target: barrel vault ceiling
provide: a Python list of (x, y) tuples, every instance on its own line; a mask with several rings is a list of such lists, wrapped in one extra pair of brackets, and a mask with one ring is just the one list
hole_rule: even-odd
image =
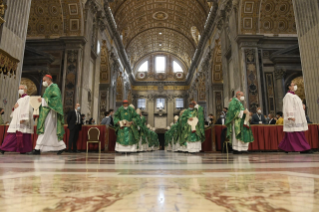
[(195, 40), (192, 35), (191, 29), (197, 29), (199, 33), (203, 31), (205, 22), (209, 11), (209, 6), (206, 0), (114, 0), (110, 5), (112, 11), (116, 21), (119, 33), (122, 35), (123, 42), (129, 57), (131, 60), (132, 66), (136, 65), (138, 61), (149, 54), (162, 52), (171, 54), (177, 57), (188, 67), (195, 51), (197, 45)]

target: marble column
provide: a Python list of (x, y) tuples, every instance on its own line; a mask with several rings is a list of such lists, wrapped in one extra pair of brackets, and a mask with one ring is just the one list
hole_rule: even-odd
[(168, 123), (166, 124), (170, 125), (171, 122), (172, 124), (174, 117), (174, 97), (169, 95), (167, 99), (168, 101), (167, 117), (167, 121)]
[(155, 102), (154, 104), (155, 99), (154, 96), (150, 95), (149, 96), (147, 100), (148, 116), (148, 124), (149, 124), (154, 127), (155, 123), (154, 120), (155, 106)]
[(319, 62), (318, 58), (319, 52), (319, 44), (318, 40), (319, 28), (319, 4), (318, 0), (293, 0), (294, 10), (296, 19), (297, 29), (302, 66), (306, 98), (308, 109), (308, 114), (313, 123), (319, 123), (319, 91), (318, 87), (319, 77), (318, 72)]
[(279, 68), (277, 68), (274, 73), (276, 82), (275, 81), (276, 88), (275, 86), (276, 91), (275, 94), (276, 104), (276, 108), (278, 111), (282, 111), (283, 106), (284, 88), (284, 77), (285, 71), (283, 69)]
[(0, 107), (4, 108), (5, 112), (3, 118), (5, 122), (10, 120), (10, 116), (11, 110), (13, 106), (16, 102), (18, 98), (18, 87), (21, 79), (25, 46), (26, 37), (30, 11), (31, 5), (31, 0), (16, 0), (14, 1), (7, 1), (7, 8), (5, 14), (4, 20), (6, 21), (2, 26), (0, 33), (0, 48), (12, 56), (20, 61), (17, 68), (16, 77), (10, 77), (0, 74)]

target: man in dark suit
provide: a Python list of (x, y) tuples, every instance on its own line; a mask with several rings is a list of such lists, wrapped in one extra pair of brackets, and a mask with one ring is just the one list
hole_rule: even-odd
[(273, 114), (270, 113), (268, 116), (269, 120), (269, 123), (267, 124), (274, 125), (276, 124), (276, 119), (275, 121)]
[(80, 131), (81, 131), (82, 126), (82, 122), (80, 110), (80, 105), (81, 104), (77, 103), (74, 110), (70, 111), (67, 118), (68, 127), (70, 131), (69, 142), (69, 152), (77, 153), (81, 153), (77, 150), (77, 143), (79, 132)]
[(257, 113), (252, 116), (252, 120), (251, 124), (256, 125), (260, 124), (264, 124), (264, 125), (268, 124), (263, 114), (262, 113), (261, 109), (259, 106), (257, 109)]

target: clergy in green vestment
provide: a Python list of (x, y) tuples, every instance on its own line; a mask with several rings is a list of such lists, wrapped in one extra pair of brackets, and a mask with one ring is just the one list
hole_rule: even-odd
[(234, 154), (238, 154), (242, 152), (246, 152), (248, 151), (249, 143), (253, 142), (254, 140), (249, 121), (249, 112), (246, 108), (246, 111), (242, 103), (245, 100), (243, 92), (239, 91), (237, 92), (236, 93), (236, 98), (233, 98), (229, 105), (228, 111), (226, 115), (226, 121), (225, 125), (227, 126), (227, 136), (232, 144), (232, 146)]
[(136, 109), (136, 113), (138, 114), (139, 123), (138, 127), (139, 135), (139, 146), (138, 150), (141, 151), (147, 151), (148, 147), (147, 140), (147, 131), (148, 129), (146, 127), (146, 119), (142, 114), (141, 110), (140, 109)]
[(189, 108), (184, 111), (182, 116), (181, 117), (180, 125), (181, 133), (180, 142), (180, 146), (179, 150), (193, 153), (196, 152), (200, 152), (202, 148), (201, 149), (202, 144), (205, 140), (205, 130), (204, 126), (205, 122), (204, 117), (204, 112), (202, 107), (198, 105), (195, 101), (191, 101), (189, 105)]
[(130, 106), (127, 105), (129, 105), (127, 100), (123, 100), (123, 106), (122, 106), (118, 109), (114, 115), (114, 122), (116, 126), (117, 137), (115, 151), (120, 152), (136, 152), (137, 150), (137, 146), (139, 139), (139, 133), (136, 127), (136, 126), (140, 125), (138, 115), (135, 110), (135, 109)]
[(41, 152), (56, 151), (60, 154), (65, 150), (66, 146), (63, 140), (64, 132), (64, 117), (62, 101), (61, 92), (57, 84), (52, 83), (52, 75), (45, 75), (43, 78), (43, 87), (46, 87), (43, 97), (38, 100), (41, 104), (39, 111), (39, 116), (37, 124), (37, 131), (38, 137), (35, 148), (30, 154), (37, 155)]

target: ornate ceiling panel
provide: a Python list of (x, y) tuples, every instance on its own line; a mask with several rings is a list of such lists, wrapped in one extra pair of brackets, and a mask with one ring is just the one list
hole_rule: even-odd
[(255, 34), (259, 33), (264, 34), (297, 34), (296, 27), (295, 18), (293, 8), (292, 0), (243, 0), (241, 6), (240, 21), (241, 19), (241, 33), (246, 34)]
[(37, 1), (32, 1), (28, 27), (27, 38), (53, 38), (63, 36), (80, 36), (83, 32), (83, 22), (82, 17), (83, 11), (82, 4), (81, 0), (35, 0)]
[(170, 53), (176, 55), (183, 60), (185, 64), (189, 64), (189, 59), (192, 58), (196, 45), (191, 33), (191, 28), (195, 26), (201, 33), (203, 31), (205, 22), (209, 11), (209, 6), (206, 0), (116, 0), (110, 5), (120, 32), (123, 38), (123, 42), (126, 47), (128, 54), (132, 56), (131, 60), (134, 65), (140, 58), (150, 53), (161, 51)]
[(144, 33), (140, 34), (134, 38), (128, 47), (127, 50), (132, 59), (133, 63), (132, 65), (140, 59), (149, 54), (156, 52), (168, 52), (176, 56), (188, 66), (191, 59), (194, 53), (195, 48), (191, 42), (183, 35), (178, 32), (169, 29), (165, 29), (155, 28), (156, 29), (151, 29)]

